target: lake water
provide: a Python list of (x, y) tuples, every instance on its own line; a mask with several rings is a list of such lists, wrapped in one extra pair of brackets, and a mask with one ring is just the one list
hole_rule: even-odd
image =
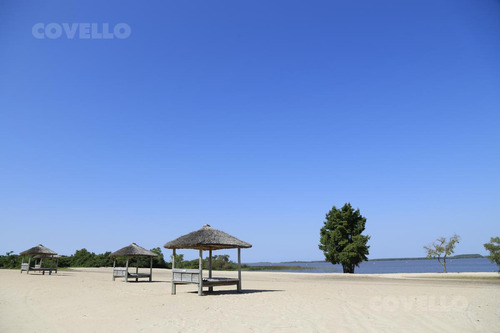
[[(363, 262), (355, 269), (355, 273), (364, 274), (393, 273), (426, 273), (443, 272), (443, 269), (437, 260), (423, 260), (389, 260), (371, 261)], [(447, 272), (498, 272), (498, 266), (486, 258), (466, 258), (462, 259), (447, 259)], [(324, 262), (295, 262), (293, 263), (252, 263), (247, 265), (254, 266), (300, 266), (305, 268), (303, 269), (278, 270), (282, 272), (330, 273), (342, 273), (342, 266)]]

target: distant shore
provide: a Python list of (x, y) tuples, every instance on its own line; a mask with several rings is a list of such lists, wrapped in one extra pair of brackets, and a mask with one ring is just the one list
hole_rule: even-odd
[[(405, 260), (436, 260), (436, 259), (424, 257), (403, 257), (401, 258), (385, 258), (369, 259), (366, 261), (384, 261)], [(449, 259), (458, 259), (479, 258), (486, 258), (488, 257), (478, 254), (461, 254), (463, 255), (458, 255), (447, 257), (447, 261)], [(284, 261), (280, 263), (322, 263), (326, 261), (316, 260), (318, 261)], [(267, 262), (262, 262), (263, 264)]]

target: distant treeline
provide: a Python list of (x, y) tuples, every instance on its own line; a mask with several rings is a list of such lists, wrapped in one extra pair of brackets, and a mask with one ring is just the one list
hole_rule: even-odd
[[(62, 268), (77, 267), (112, 267), (114, 259), (108, 256), (112, 253), (110, 251), (100, 254), (89, 252), (86, 248), (76, 251), (73, 255), (67, 256), (62, 256), (58, 259), (58, 267)], [(229, 259), (229, 255), (214, 255), (212, 258), (212, 270), (237, 270), (239, 265)], [(23, 258), (19, 255), (14, 255), (12, 251), (0, 256), (0, 268), (7, 269), (19, 269)], [(172, 268), (172, 263), (165, 260), (160, 248), (158, 247), (150, 250), (158, 255), (153, 258), (153, 268)], [(175, 257), (175, 268), (197, 269), (199, 265), (198, 259), (188, 261), (184, 260), (183, 254), (180, 254)], [(151, 258), (143, 257), (133, 258), (129, 260), (129, 266), (149, 267)], [(276, 266), (272, 267), (268, 267), (241, 265), (242, 269), (247, 270), (268, 270), (291, 269), (290, 267), (280, 267)], [(116, 266), (121, 267), (126, 266), (126, 258), (119, 256), (116, 260)], [(202, 264), (204, 269), (208, 269), (208, 258), (204, 258)], [(44, 258), (44, 265), (48, 265), (51, 258)], [(32, 257), (31, 263), (33, 266), (35, 261)], [(24, 259), (26, 263), (28, 259), (27, 255)]]
[[(388, 258), (372, 259), (368, 259), (368, 261), (389, 261), (410, 260), (434, 260), (433, 258), (421, 257), (412, 257), (408, 258)], [(478, 258), (488, 258), (479, 254), (463, 254), (461, 255), (457, 255), (448, 257), (447, 259), (459, 259)], [(323, 263), (326, 261), (290, 261), (288, 262), (282, 262), (285, 263)]]
[[(112, 253), (110, 251), (100, 254), (93, 253), (84, 248), (85, 249), (78, 250), (72, 255), (52, 259), (58, 261), (58, 267), (62, 268), (71, 267), (112, 267), (114, 259), (108, 256)], [(20, 255), (15, 255), (10, 252), (5, 255), (0, 257), (0, 268), (14, 269), (19, 268), (24, 257)], [(153, 267), (158, 268), (170, 268), (170, 263), (165, 262), (163, 255), (159, 247), (150, 250), (159, 255), (153, 258)], [(139, 261), (139, 265), (149, 267), (150, 263), (150, 258), (132, 258), (129, 264), (135, 265)], [(116, 266), (125, 266), (126, 258), (119, 257), (118, 256)], [(43, 258), (44, 265), (49, 265), (50, 258)], [(28, 256), (25, 255), (24, 262), (28, 262)], [(31, 258), (31, 263), (34, 264), (35, 259)]]
[[(370, 259), (367, 261), (386, 261), (407, 260), (433, 260), (433, 258), (421, 257), (415, 257), (411, 258), (395, 258), (375, 259)], [(479, 258), (483, 258), (485, 257), (479, 254), (463, 254), (461, 255), (457, 255), (448, 257), (447, 259), (462, 259)]]

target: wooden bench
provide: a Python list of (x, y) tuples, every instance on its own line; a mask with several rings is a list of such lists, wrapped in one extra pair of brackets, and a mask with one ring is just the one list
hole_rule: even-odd
[(239, 283), (239, 279), (233, 278), (209, 278), (203, 280), (203, 286), (210, 287), (215, 286), (234, 285), (238, 285)]
[(152, 276), (148, 273), (130, 273), (129, 271), (128, 276), (128, 277), (137, 278), (135, 279), (140, 278), (149, 278)]
[(36, 265), (33, 267), (29, 267), (29, 263), (22, 263), (21, 266), (21, 273), (24, 271), (26, 271), (28, 275), (30, 271), (35, 272), (42, 272), (43, 276), (45, 273), (45, 271), (49, 272), (49, 275), (53, 272), (57, 273), (57, 268), (43, 267), (40, 265)]
[(200, 280), (200, 274), (199, 270), (191, 269), (173, 269), (173, 278), (172, 283), (179, 284), (187, 284), (191, 283), (198, 284)]
[(114, 281), (116, 277), (125, 277), (127, 273), (127, 272), (126, 268), (116, 267), (113, 270), (113, 281)]
[(135, 278), (137, 282), (139, 278), (149, 278), (149, 281), (151, 281), (151, 274), (147, 273), (134, 273), (128, 272), (127, 268), (118, 267), (114, 267), (113, 270), (113, 281), (114, 281), (116, 277), (124, 277), (126, 282), (128, 282), (128, 278)]
[(29, 270), (32, 271), (41, 271), (44, 276), (45, 272), (46, 271), (50, 272), (49, 273), (49, 275), (54, 271), (56, 273), (57, 273), (57, 269), (45, 267), (38, 267), (34, 268), (30, 268)]
[(236, 285), (238, 290), (240, 290), (240, 280), (233, 278), (211, 278), (203, 279), (202, 274), (200, 277), (200, 271), (195, 269), (172, 269), (172, 294), (176, 294), (176, 284), (197, 284), (199, 287), (199, 293), (202, 293), (203, 287), (208, 287), (211, 292), (214, 286), (219, 286)]
[(21, 266), (21, 274), (24, 271), (28, 272), (29, 270), (29, 264), (27, 263), (22, 263)]

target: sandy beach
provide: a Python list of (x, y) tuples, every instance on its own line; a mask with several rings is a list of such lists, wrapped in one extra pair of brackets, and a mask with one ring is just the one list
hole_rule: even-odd
[[(154, 269), (154, 282), (125, 283), (118, 279), (113, 282), (110, 268), (61, 270), (55, 275), (20, 274), (18, 270), (0, 270), (0, 332), (7, 332), (255, 332), (427, 332), (500, 332), (500, 280), (492, 278), (498, 273), (448, 274), (446, 279), (440, 278), (441, 274), (407, 274), (357, 275), (298, 273), (243, 272), (243, 293), (237, 294), (232, 287), (220, 287), (213, 293), (199, 298), (195, 285), (179, 286), (175, 296), (170, 294), (170, 270)], [(235, 276), (236, 272), (216, 272), (217, 276)], [(465, 276), (474, 277), (478, 279), (460, 278)]]

